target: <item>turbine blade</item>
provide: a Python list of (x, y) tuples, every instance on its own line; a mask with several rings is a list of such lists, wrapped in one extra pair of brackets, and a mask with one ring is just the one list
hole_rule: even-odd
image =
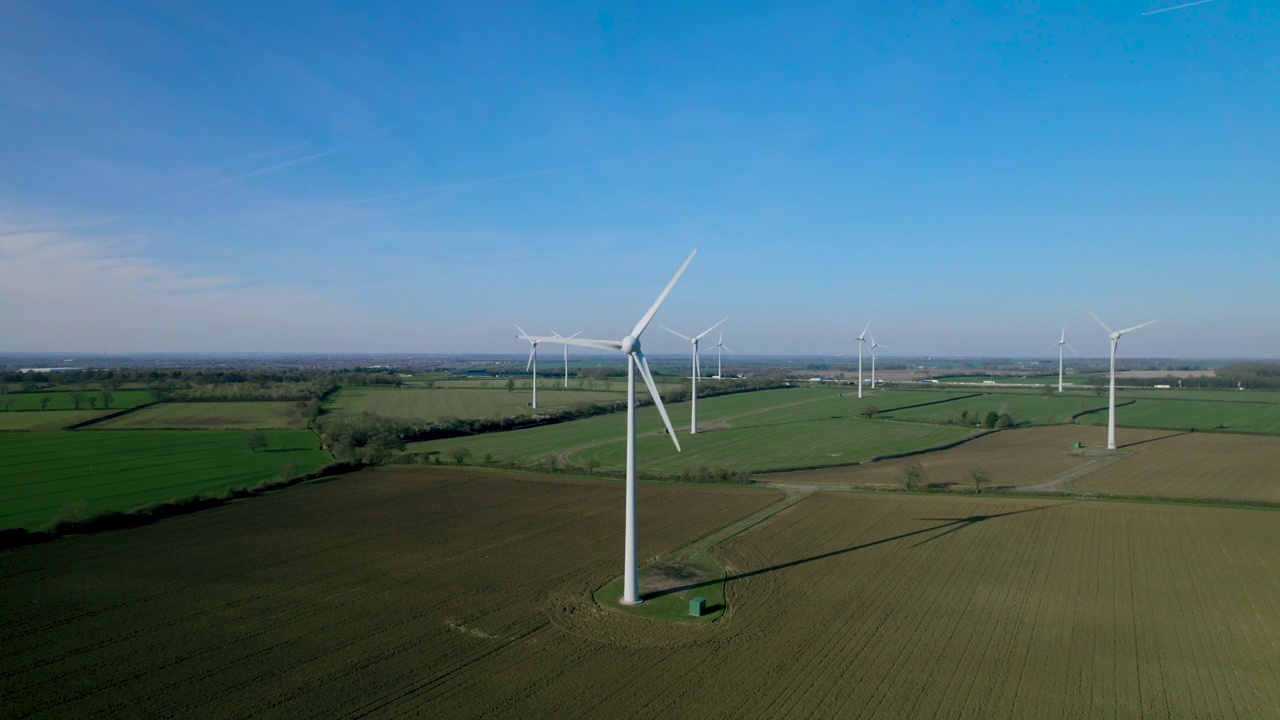
[(532, 363), (536, 354), (536, 344), (531, 345), (531, 352), (528, 360), (526, 366), (526, 371), (530, 371)]
[(663, 302), (691, 261), (698, 251), (695, 249), (686, 260), (672, 278), (657, 299), (641, 319), (637, 323), (630, 334), (631, 337), (639, 338)]
[(1072, 351), (1074, 354), (1079, 355), (1079, 354), (1073, 347), (1068, 344), (1064, 342), (1063, 345)]
[(661, 328), (687, 341), (692, 342), (694, 338), (691, 338), (683, 334), (661, 325), (660, 326)]
[(1109, 335), (1115, 332), (1104, 322), (1090, 309), (1086, 308), (1087, 312), (1106, 330)]
[(585, 347), (609, 351), (622, 352), (622, 346), (620, 342), (616, 341), (587, 339), (581, 338), (561, 338), (540, 338), (541, 341), (546, 342)]
[(582, 331), (581, 330), (567, 337), (572, 338), (576, 337), (581, 334)]
[(635, 360), (652, 398), (660, 413), (669, 434), (678, 452), (681, 450), (678, 440), (656, 387), (645, 358), (640, 350), (635, 351)]
[(870, 326), (871, 321), (869, 321), (861, 334), (856, 338), (859, 342), (863, 342), (864, 337), (866, 336)]
[(1118, 331), (1118, 334), (1122, 335), (1133, 331), (1153, 324), (1160, 321), (1158, 319), (1150, 321), (1125, 329)]
[(1061, 343), (1059, 344), (1065, 344), (1065, 324), (1063, 327), (1061, 338), (1059, 342)]
[(1045, 348), (1045, 351), (1057, 348), (1061, 345), (1066, 344), (1064, 343), (1055, 343)]
[(728, 347), (728, 346), (723, 345), (719, 346), (721, 347), (726, 351), (730, 352), (732, 354), (737, 354)]
[(726, 317), (709, 328), (702, 333), (694, 337), (693, 340), (700, 340), (712, 331), (718, 327), (726, 321), (727, 321), (727, 317)]
[(517, 324), (514, 325), (520, 333), (517, 337), (522, 339), (526, 339), (530, 336)]

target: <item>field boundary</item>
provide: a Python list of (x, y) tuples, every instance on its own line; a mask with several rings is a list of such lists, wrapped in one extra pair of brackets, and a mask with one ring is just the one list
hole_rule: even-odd
[(62, 521), (44, 530), (30, 531), (23, 528), (0, 529), (0, 550), (46, 542), (68, 536), (139, 527), (151, 524), (165, 518), (188, 514), (320, 479), (351, 473), (364, 468), (364, 465), (332, 462), (311, 473), (286, 480), (267, 480), (248, 488), (232, 489), (220, 495), (192, 495), (144, 505), (125, 511), (109, 510), (82, 520)]
[(129, 414), (137, 410), (154, 406), (161, 403), (158, 401), (154, 401), (146, 403), (95, 418), (90, 419), (64, 427), (63, 430), (70, 431), (75, 431), (94, 424), (103, 422)]
[[(881, 461), (947, 450), (997, 432), (1017, 428), (1002, 428), (998, 429), (985, 429), (974, 432), (968, 436), (941, 444), (927, 447), (882, 454), (860, 461), (770, 469), (766, 471), (752, 471), (753, 475), (764, 476), (779, 473), (785, 473), (867, 465)], [(908, 424), (918, 424), (907, 421), (893, 421)], [(878, 422), (891, 422), (885, 419)]]

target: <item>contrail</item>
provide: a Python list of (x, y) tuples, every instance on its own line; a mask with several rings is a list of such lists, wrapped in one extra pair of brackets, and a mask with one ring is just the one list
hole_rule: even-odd
[(1147, 16), (1172, 11), (1195, 6), (1215, 1), (1216, 0), (1194, 0), (1196, 1), (1152, 11), (1145, 12), (1140, 15)]
[(92, 223), (70, 229), (68, 232), (80, 232), (98, 227), (135, 214), (172, 200), (204, 192), (214, 188), (245, 179), (257, 175), (282, 169), (294, 165), (314, 160), (331, 154), (342, 148), (341, 146), (332, 149), (258, 169), (230, 178), (221, 180), (195, 189), (165, 196), (128, 211), (96, 221)]

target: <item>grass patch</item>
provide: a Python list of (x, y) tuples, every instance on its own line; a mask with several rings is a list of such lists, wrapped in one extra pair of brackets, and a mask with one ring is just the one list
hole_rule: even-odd
[(91, 430), (192, 429), (305, 429), (305, 423), (294, 401), (236, 401), (223, 402), (162, 403), (138, 410), (91, 426)]
[(266, 430), (268, 450), (253, 453), (245, 446), (245, 431), (181, 431), (37, 432), (0, 434), (0, 493), (6, 500), (0, 508), (0, 528), (38, 528), (58, 516), (65, 520), (73, 520), (108, 511), (122, 511), (189, 495), (223, 493), (229, 489), (246, 488), (277, 477), (284, 466), (291, 464), (298, 475), (313, 472), (329, 461), (312, 432), (296, 430)]
[[(593, 593), (596, 602), (606, 609), (652, 619), (691, 623), (710, 623), (720, 618), (726, 610), (724, 591), (724, 567), (706, 553), (698, 553), (673, 566), (667, 561), (660, 561), (639, 569), (642, 605), (623, 605), (619, 601), (623, 594), (623, 577), (617, 577)], [(695, 617), (689, 614), (690, 601), (697, 597), (706, 599), (704, 615)]]

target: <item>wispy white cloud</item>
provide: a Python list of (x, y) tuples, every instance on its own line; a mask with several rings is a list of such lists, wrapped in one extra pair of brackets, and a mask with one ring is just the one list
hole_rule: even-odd
[(302, 286), (256, 284), (234, 277), (192, 272), (145, 255), (146, 241), (89, 239), (63, 232), (11, 230), (0, 235), (0, 302), (9, 310), (0, 317), (0, 350), (211, 351), (260, 350), (294, 352), (350, 351), (367, 342), (370, 349), (399, 348), (408, 352), (423, 347), (426, 328), (381, 318), (375, 311), (354, 307)]

